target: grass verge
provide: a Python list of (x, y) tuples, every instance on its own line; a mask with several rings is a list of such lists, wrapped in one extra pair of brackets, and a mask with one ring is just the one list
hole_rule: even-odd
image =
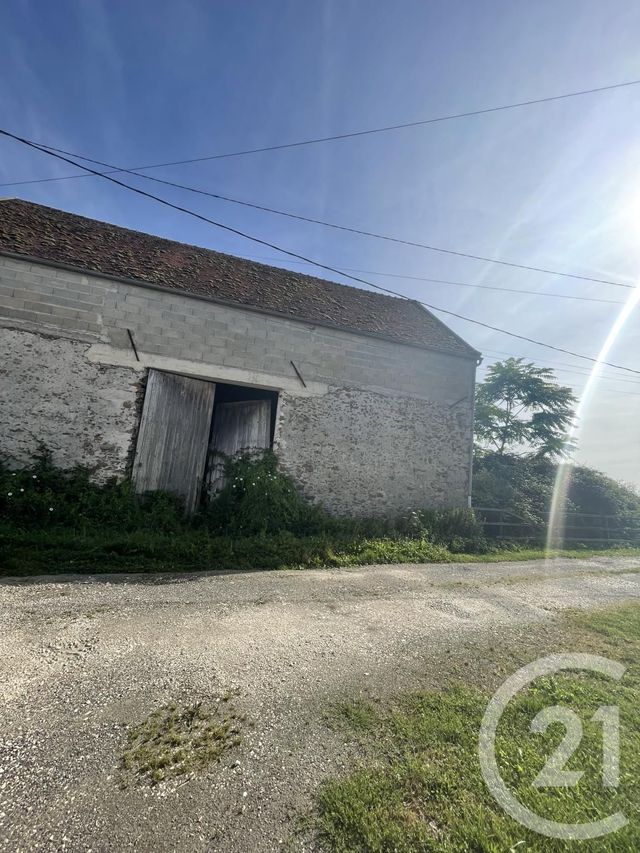
[[(191, 572), (207, 570), (227, 570), (344, 567), (372, 564), (514, 561), (545, 557), (544, 550), (499, 550), (484, 554), (454, 554), (442, 545), (437, 545), (424, 538), (407, 537), (297, 536), (287, 533), (248, 537), (217, 536), (201, 531), (186, 531), (164, 534), (145, 531), (119, 533), (109, 530), (80, 534), (73, 530), (56, 529), (52, 530), (0, 531), (0, 575), (24, 576), (62, 573)], [(585, 550), (553, 551), (552, 556), (584, 557), (595, 554), (640, 555), (640, 549), (619, 549), (612, 551)]]
[(542, 548), (513, 548), (503, 549), (499, 548), (484, 554), (476, 553), (455, 554), (452, 558), (455, 562), (473, 563), (478, 562), (513, 562), (560, 557), (572, 559), (581, 559), (594, 556), (615, 556), (622, 557), (627, 556), (636, 557), (640, 556), (640, 548), (623, 547), (604, 549), (582, 548), (546, 550)]
[[(336, 853), (423, 853), (427, 851), (556, 851), (577, 848), (592, 851), (632, 851), (640, 848), (640, 604), (568, 617), (563, 648), (509, 650), (509, 673), (541, 653), (564, 650), (597, 653), (629, 666), (620, 684), (588, 673), (570, 673), (539, 679), (510, 703), (499, 725), (497, 740), (498, 765), (506, 784), (522, 803), (542, 816), (561, 822), (590, 822), (622, 810), (630, 823), (613, 835), (589, 841), (569, 843), (536, 835), (507, 816), (492, 798), (481, 776), (477, 745), (479, 726), (491, 692), (505, 676), (504, 669), (488, 691), (486, 675), (474, 686), (473, 679), (455, 680), (446, 689), (401, 696), (391, 703), (349, 702), (334, 709), (333, 719), (361, 744), (363, 763), (346, 777), (327, 779), (316, 796), (315, 829), (324, 847)], [(584, 732), (565, 769), (585, 771), (575, 787), (535, 788), (531, 783), (565, 735), (565, 728), (556, 721), (542, 735), (530, 732), (531, 720), (543, 709), (556, 705), (566, 706), (579, 715)], [(616, 789), (602, 786), (602, 723), (593, 720), (598, 707), (618, 705), (620, 713), (620, 786)]]

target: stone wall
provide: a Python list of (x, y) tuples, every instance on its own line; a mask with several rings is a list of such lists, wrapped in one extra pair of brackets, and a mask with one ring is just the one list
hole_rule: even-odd
[[(279, 390), (280, 401), (275, 443), (283, 463), (308, 495), (338, 512), (366, 514), (399, 510), (420, 505), (465, 505), (470, 488), (469, 478), (475, 360), (364, 335), (221, 304), (157, 288), (146, 287), (0, 256), (0, 331), (5, 361), (19, 360), (2, 375), (5, 412), (0, 415), (0, 452), (23, 461), (40, 439), (52, 447), (60, 464), (82, 463), (121, 476), (135, 436), (137, 390), (149, 367), (210, 379)], [(139, 361), (133, 353), (127, 330), (134, 336)], [(290, 362), (294, 361), (304, 380), (303, 385)]]
[(284, 466), (310, 499), (319, 499), (332, 513), (358, 516), (396, 514), (411, 508), (465, 506), (469, 490), (470, 464), (469, 447), (472, 440), (471, 415), (468, 403), (454, 407), (434, 401), (379, 393), (358, 389), (331, 388), (325, 395), (303, 398), (282, 394), (280, 401), (276, 448)]
[(29, 463), (43, 441), (52, 452), (54, 463), (60, 467), (71, 467), (79, 462), (88, 466), (100, 480), (125, 474), (132, 435), (136, 427), (138, 415), (136, 402), (141, 376), (133, 370), (92, 364), (85, 356), (89, 344), (62, 338), (54, 338), (23, 330), (0, 329), (0, 452), (14, 464)]

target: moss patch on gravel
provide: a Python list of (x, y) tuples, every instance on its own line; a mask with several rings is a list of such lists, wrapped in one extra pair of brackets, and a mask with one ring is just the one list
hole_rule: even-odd
[(242, 719), (231, 704), (224, 699), (214, 707), (199, 701), (188, 705), (169, 704), (154, 711), (144, 720), (129, 731), (128, 744), (121, 761), (121, 782), (126, 787), (134, 782), (154, 785), (166, 780), (203, 769), (220, 758), (224, 752), (240, 743), (240, 724)]

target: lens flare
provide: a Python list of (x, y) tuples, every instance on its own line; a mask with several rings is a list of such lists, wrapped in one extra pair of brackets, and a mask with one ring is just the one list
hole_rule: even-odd
[[(618, 315), (601, 349), (581, 395), (569, 432), (569, 439), (577, 450), (584, 415), (593, 397), (602, 368), (602, 362), (606, 360), (627, 320), (640, 301), (640, 282), (639, 282)], [(551, 503), (546, 547), (547, 551), (563, 547), (566, 523), (566, 500), (574, 462), (571, 457), (558, 465)]]

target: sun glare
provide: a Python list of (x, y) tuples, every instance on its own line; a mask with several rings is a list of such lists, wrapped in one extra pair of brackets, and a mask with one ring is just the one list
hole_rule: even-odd
[(612, 326), (598, 355), (581, 395), (569, 433), (569, 439), (574, 448), (569, 458), (558, 465), (550, 510), (546, 550), (549, 551), (563, 546), (566, 521), (566, 500), (576, 453), (579, 448), (580, 437), (587, 418), (589, 406), (594, 402), (598, 383), (603, 366), (626, 322), (640, 302), (640, 280), (631, 293)]

